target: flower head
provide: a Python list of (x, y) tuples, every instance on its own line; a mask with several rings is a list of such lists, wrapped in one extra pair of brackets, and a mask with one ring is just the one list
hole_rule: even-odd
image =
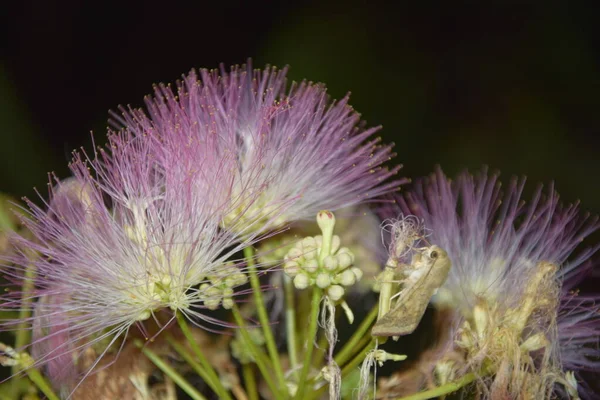
[(555, 383), (569, 369), (596, 366), (591, 348), (600, 328), (597, 316), (592, 313), (593, 298), (577, 303), (559, 286), (567, 278), (580, 275), (585, 268), (584, 264), (596, 249), (586, 249), (573, 256), (574, 250), (581, 241), (598, 227), (597, 218), (580, 217), (577, 205), (564, 207), (559, 204), (557, 195), (551, 188), (544, 197), (541, 186), (535, 192), (531, 201), (526, 203), (521, 200), (525, 182), (515, 178), (511, 182), (503, 194), (496, 175), (489, 176), (485, 169), (477, 177), (464, 173), (452, 182), (439, 169), (434, 175), (417, 183), (413, 191), (398, 199), (403, 214), (420, 217), (432, 232), (428, 240), (446, 250), (452, 262), (452, 268), (445, 284), (434, 298), (434, 304), (456, 310), (461, 327), (453, 339), (465, 358), (463, 369), (492, 370), (496, 376), (483, 387), (490, 396), (519, 395), (526, 393), (542, 396), (552, 391)]
[[(109, 136), (108, 152), (102, 149), (92, 158), (77, 153), (70, 167), (75, 177), (55, 184), (46, 209), (29, 202), (31, 218), (23, 220), (35, 239), (14, 238), (21, 252), (19, 256), (12, 257), (3, 269), (17, 284), (29, 279), (23, 273), (31, 261), (26, 253), (35, 252), (34, 262), (36, 274), (34, 292), (23, 300), (21, 292), (10, 292), (4, 298), (4, 307), (9, 309), (29, 307), (32, 300), (38, 300), (34, 315), (28, 320), (34, 327), (33, 351), (37, 364), (47, 364), (51, 375), (58, 377), (59, 384), (64, 384), (69, 367), (55, 368), (57, 363), (69, 360), (75, 362), (87, 348), (93, 345), (102, 345), (106, 351), (120, 342), (134, 324), (142, 327), (143, 322), (151, 318), (161, 324), (166, 323), (159, 312), (164, 309), (211, 322), (217, 322), (203, 314), (202, 309), (213, 308), (220, 303), (230, 304), (234, 288), (247, 280), (238, 277), (243, 271), (238, 265), (226, 263), (234, 253), (249, 245), (249, 241), (240, 242), (237, 235), (220, 225), (228, 211), (214, 198), (216, 191), (199, 191), (199, 186), (209, 187), (215, 182), (227, 179), (227, 173), (222, 171), (203, 171), (189, 166), (185, 158), (161, 156), (153, 151), (156, 138), (151, 136), (135, 136), (125, 131)], [(4, 329), (12, 329), (23, 321), (10, 320), (1, 322)]]
[[(203, 163), (203, 169), (230, 170), (235, 176), (234, 182), (223, 181), (220, 189), (210, 188), (222, 194), (222, 202), (236, 202), (230, 205), (231, 212), (225, 217), (224, 226), (230, 226), (238, 220), (267, 222), (273, 228), (298, 220), (310, 219), (321, 209), (335, 210), (374, 199), (397, 188), (405, 179), (388, 180), (400, 167), (388, 169), (382, 165), (393, 156), (390, 145), (379, 145), (380, 139), (373, 137), (379, 128), (365, 129), (359, 115), (348, 104), (348, 95), (338, 102), (331, 102), (323, 85), (310, 82), (293, 83), (288, 91), (286, 84), (286, 69), (267, 68), (263, 71), (244, 66), (230, 69), (193, 71), (179, 82), (175, 91), (170, 86), (158, 85), (153, 96), (146, 99), (148, 116), (141, 110), (125, 110), (116, 120), (138, 135), (159, 134), (158, 144), (166, 153), (173, 154), (172, 148), (181, 149), (176, 156), (199, 160), (210, 160)], [(274, 213), (284, 210), (275, 218)]]

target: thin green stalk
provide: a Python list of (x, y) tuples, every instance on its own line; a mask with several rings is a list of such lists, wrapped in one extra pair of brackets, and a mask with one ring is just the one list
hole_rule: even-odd
[(27, 375), (40, 391), (50, 400), (60, 400), (59, 396), (55, 394), (51, 386), (47, 381), (37, 369), (29, 366), (26, 370)]
[(248, 363), (242, 364), (242, 370), (245, 384), (245, 388), (250, 400), (259, 400), (259, 396), (256, 383), (255, 376), (252, 366)]
[(477, 379), (481, 375), (477, 375), (473, 373), (468, 373), (458, 380), (454, 382), (450, 382), (438, 387), (428, 390), (420, 392), (407, 396), (396, 399), (397, 400), (424, 400), (428, 399), (435, 398), (446, 395), (456, 391), (461, 388), (467, 385)]
[(173, 380), (180, 388), (194, 400), (206, 400), (206, 398), (199, 392), (182, 376), (169, 365), (165, 362), (155, 353), (144, 345), (142, 341), (137, 338), (134, 343), (142, 352), (147, 357), (167, 376)]
[[(26, 268), (24, 276), (24, 281), (22, 287), (21, 306), (18, 317), (20, 322), (17, 328), (14, 348), (18, 351), (21, 351), (23, 347), (29, 343), (30, 339), (30, 330), (28, 326), (30, 323), (29, 319), (31, 311), (32, 295), (34, 288), (34, 281), (36, 273), (35, 263), (29, 262)], [(12, 373), (15, 374), (19, 371), (19, 366), (13, 366)]]
[[(17, 327), (15, 335), (15, 342), (14, 347), (17, 351), (21, 351), (30, 341), (30, 329), (28, 325), (30, 324), (29, 318), (31, 314), (32, 299), (32, 295), (34, 288), (34, 281), (36, 273), (36, 268), (34, 263), (31, 260), (27, 265), (24, 276), (24, 279), (22, 287), (21, 306), (18, 317), (20, 322)], [(15, 375), (19, 372), (21, 368), (19, 365), (15, 365), (11, 369), (13, 375)], [(17, 389), (19, 379), (13, 379), (11, 385), (13, 391)]]
[(275, 375), (279, 383), (281, 390), (287, 390), (287, 387), (277, 348), (271, 328), (260, 285), (260, 282), (254, 261), (254, 252), (252, 247), (250, 246), (244, 248), (244, 255), (248, 266), (250, 281), (252, 288), (258, 316), (261, 324), (266, 346), (272, 362)]
[(254, 251), (250, 245), (244, 249), (244, 256), (248, 265), (248, 269), (250, 277), (250, 284), (252, 287), (252, 291), (254, 294), (254, 301), (256, 305), (256, 311), (258, 315), (258, 319), (262, 328), (265, 339), (265, 343), (275, 371), (275, 375), (282, 390), (286, 390), (287, 386), (283, 374), (283, 369), (281, 366), (281, 362), (279, 359), (279, 355), (269, 320), (269, 315), (267, 311), (260, 286), (260, 282), (254, 261)]
[(171, 335), (167, 335), (167, 341), (173, 348), (192, 368), (207, 384), (215, 393), (217, 393), (216, 386), (211, 377), (201, 365), (196, 362), (187, 349), (176, 341)]
[[(375, 338), (367, 336), (365, 336), (357, 343), (356, 348), (357, 349), (362, 349), (366, 347), (370, 342), (375, 340)], [(351, 358), (349, 358), (350, 361), (354, 359), (355, 355), (360, 353), (360, 350), (359, 353), (354, 353)], [(344, 364), (339, 364), (341, 368), (342, 366), (343, 368)], [(346, 363), (349, 360), (345, 360)]]
[(257, 348), (255, 343), (252, 340), (247, 331), (245, 322), (240, 312), (238, 307), (234, 304), (232, 311), (234, 318), (239, 327), (239, 331), (246, 345), (250, 351), (265, 381), (274, 395), (278, 398), (288, 397), (282, 394), (287, 392), (287, 386), (280, 388), (276, 385), (272, 378), (273, 368), (268, 367), (268, 360), (264, 354)]
[(321, 361), (323, 361), (325, 352), (328, 350), (328, 343), (327, 338), (325, 334), (324, 334), (319, 337), (319, 338), (317, 342), (317, 347), (315, 351), (313, 356), (312, 365), (316, 368), (320, 366)]
[(297, 349), (296, 330), (296, 314), (294, 300), (294, 288), (292, 280), (286, 276), (283, 277), (284, 283), (286, 314), (286, 320), (287, 342), (288, 354), (290, 362), (291, 370), (297, 371), (298, 363)]
[(310, 318), (309, 327), (305, 342), (306, 342), (306, 346), (301, 373), (298, 383), (298, 388), (295, 399), (303, 399), (306, 387), (306, 383), (310, 367), (311, 367), (312, 353), (314, 346), (313, 342), (315, 339), (318, 325), (317, 324), (318, 320), (320, 303), (322, 295), (322, 290), (315, 286), (312, 293)]
[(342, 365), (355, 354), (355, 350), (362, 348), (356, 345), (367, 335), (370, 337), (368, 334), (368, 330), (371, 326), (373, 322), (376, 318), (378, 314), (378, 305), (376, 304), (371, 310), (368, 315), (364, 318), (361, 324), (349, 340), (335, 357), (335, 360), (338, 365)]
[(196, 356), (209, 378), (206, 382), (219, 396), (219, 398), (230, 400), (232, 400), (232, 398), (222, 384), (218, 375), (209, 361), (201, 350), (191, 332), (184, 316), (179, 312), (177, 312), (176, 317), (178, 324)]

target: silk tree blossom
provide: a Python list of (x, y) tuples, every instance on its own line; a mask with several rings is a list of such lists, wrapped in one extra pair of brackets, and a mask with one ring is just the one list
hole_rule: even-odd
[[(158, 311), (165, 309), (182, 313), (196, 320), (219, 323), (203, 314), (203, 308), (215, 308), (215, 304), (232, 305), (233, 288), (246, 282), (241, 266), (225, 262), (251, 242), (240, 242), (234, 231), (221, 228), (222, 219), (230, 210), (214, 206), (216, 191), (201, 191), (198, 186), (210, 187), (229, 178), (226, 170), (203, 171), (201, 164), (189, 169), (189, 158), (172, 156), (167, 160), (152, 152), (155, 138), (150, 136), (134, 136), (125, 131), (109, 137), (108, 151), (102, 150), (92, 158), (77, 153), (70, 167), (75, 177), (59, 183), (51, 190), (49, 203), (43, 208), (29, 202), (30, 218), (23, 220), (35, 239), (14, 238), (21, 255), (4, 261), (3, 272), (17, 284), (22, 284), (30, 259), (24, 252), (37, 252), (34, 263), (37, 274), (32, 300), (39, 300), (34, 315), (27, 320), (34, 328), (33, 352), (37, 365), (48, 365), (49, 375), (57, 378), (59, 385), (66, 383), (69, 367), (61, 364), (66, 360), (75, 360), (91, 345), (101, 345), (107, 350), (116, 346), (134, 324), (145, 332), (142, 322), (152, 318), (162, 326), (167, 323)], [(21, 300), (21, 292), (10, 292), (3, 297), (3, 309), (15, 310), (26, 306)], [(2, 321), (2, 329), (15, 329), (20, 320)]]
[[(541, 186), (536, 191), (528, 204), (520, 200), (526, 181), (513, 179), (503, 194), (496, 175), (489, 175), (485, 169), (475, 177), (463, 172), (455, 181), (450, 181), (439, 168), (432, 176), (417, 183), (413, 191), (398, 199), (399, 207), (393, 214), (416, 215), (431, 231), (428, 239), (444, 248), (452, 261), (452, 268), (445, 284), (432, 301), (440, 309), (449, 308), (455, 310), (456, 325), (462, 327), (453, 338), (455, 346), (438, 364), (438, 380), (444, 381), (443, 371), (454, 376), (470, 370), (482, 375), (480, 389), (489, 398), (519, 397), (544, 398), (551, 396), (552, 392), (576, 394), (575, 382), (582, 379), (579, 370), (597, 371), (599, 366), (597, 345), (600, 323), (597, 313), (596, 298), (578, 297), (569, 291), (588, 269), (585, 264), (597, 248), (583, 250), (574, 254), (576, 248), (585, 237), (598, 228), (598, 219), (579, 215), (578, 205), (561, 206), (551, 186), (544, 196)], [(461, 361), (457, 361), (456, 352), (462, 354)], [(585, 397), (586, 391), (581, 389), (579, 395)], [(494, 379), (484, 377), (493, 373)]]
[[(192, 71), (179, 82), (175, 90), (167, 85), (156, 85), (153, 97), (146, 98), (148, 114), (141, 110), (130, 109), (115, 117), (118, 124), (126, 127), (137, 135), (157, 135), (162, 151), (172, 154), (171, 148), (185, 148), (185, 156), (194, 159), (214, 159), (204, 165), (216, 169), (229, 169), (236, 175), (234, 182), (224, 181), (219, 189), (213, 186), (209, 189), (222, 195), (221, 200), (232, 211), (224, 218), (224, 226), (246, 226), (237, 223), (240, 218), (247, 222), (272, 220), (272, 228), (298, 220), (311, 220), (320, 209), (335, 210), (372, 200), (383, 194), (397, 189), (406, 179), (390, 179), (401, 167), (389, 169), (383, 165), (393, 156), (390, 145), (380, 145), (380, 139), (374, 137), (379, 127), (366, 129), (360, 118), (348, 103), (348, 96), (336, 102), (330, 100), (323, 85), (310, 82), (293, 83), (287, 90), (286, 77), (287, 69), (280, 70), (269, 66), (263, 71), (243, 66), (230, 69)], [(280, 213), (277, 219), (272, 218), (276, 213)]]

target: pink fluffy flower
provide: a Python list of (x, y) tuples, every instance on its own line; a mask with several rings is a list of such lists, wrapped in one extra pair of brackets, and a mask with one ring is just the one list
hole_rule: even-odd
[[(240, 242), (238, 234), (221, 226), (223, 218), (231, 211), (222, 207), (221, 193), (206, 189), (226, 181), (230, 175), (227, 170), (203, 169), (201, 163), (192, 166), (189, 158), (154, 153), (156, 137), (139, 135), (124, 131), (110, 135), (107, 151), (103, 149), (93, 158), (76, 154), (70, 167), (75, 177), (55, 184), (46, 208), (38, 207), (29, 201), (30, 217), (23, 220), (35, 239), (13, 238), (22, 254), (4, 261), (3, 273), (20, 287), (26, 279), (23, 273), (31, 259), (25, 254), (35, 252), (36, 287), (29, 300), (37, 301), (34, 315), (26, 321), (33, 325), (34, 337), (32, 353), (61, 390), (71, 390), (79, 378), (66, 361), (76, 362), (90, 346), (103, 346), (100, 352), (118, 349), (121, 341), (135, 324), (145, 332), (142, 324), (151, 318), (163, 327), (176, 311), (194, 319), (218, 323), (205, 315), (204, 309), (229, 304), (235, 287), (247, 282), (242, 269), (227, 263), (233, 254), (251, 244), (256, 235)], [(14, 291), (3, 296), (3, 309), (13, 310), (31, 306), (21, 300), (22, 293)], [(2, 330), (18, 329), (19, 320), (2, 321)]]
[[(580, 395), (585, 396), (585, 385), (580, 374), (581, 370), (596, 371), (600, 368), (598, 357), (598, 337), (600, 333), (600, 320), (597, 313), (598, 297), (577, 296), (570, 291), (589, 270), (587, 262), (598, 247), (575, 251), (580, 242), (598, 228), (598, 218), (581, 215), (577, 205), (561, 206), (552, 185), (545, 195), (540, 186), (527, 204), (522, 199), (525, 180), (512, 179), (503, 193), (496, 175), (489, 175), (485, 169), (475, 177), (467, 173), (460, 174), (456, 180), (449, 180), (439, 168), (433, 175), (416, 183), (413, 191), (398, 198), (399, 207), (393, 214), (416, 215), (430, 231), (427, 240), (445, 249), (453, 263), (448, 279), (433, 301), (439, 307), (449, 307), (457, 311), (457, 317), (463, 325), (455, 341), (466, 355), (466, 369), (496, 363), (496, 378), (482, 387), (492, 398), (509, 394), (524, 395), (527, 391), (543, 397), (553, 390), (573, 389), (574, 379), (580, 382)], [(565, 373), (575, 370), (575, 376)]]
[[(337, 102), (330, 100), (323, 85), (310, 82), (293, 83), (288, 90), (285, 76), (287, 71), (269, 67), (262, 71), (243, 66), (233, 67), (229, 73), (225, 69), (192, 71), (179, 82), (175, 91), (167, 85), (157, 85), (153, 96), (146, 99), (148, 115), (141, 110), (130, 109), (117, 117), (118, 123), (139, 135), (153, 134), (160, 137), (158, 152), (201, 160), (212, 160), (203, 164), (203, 169), (227, 169), (235, 175), (234, 182), (224, 181), (219, 189), (213, 186), (210, 190), (218, 191), (231, 210), (223, 225), (229, 226), (240, 219), (247, 222), (270, 219), (276, 212), (281, 214), (270, 224), (274, 228), (295, 220), (312, 219), (320, 209), (335, 210), (374, 199), (397, 188), (405, 179), (389, 180), (401, 167), (389, 169), (382, 165), (392, 157), (391, 145), (379, 145), (380, 139), (373, 137), (379, 128), (365, 129), (359, 115), (348, 104), (348, 96)], [(181, 153), (174, 153), (172, 149), (180, 149)], [(232, 207), (231, 200), (238, 203)]]

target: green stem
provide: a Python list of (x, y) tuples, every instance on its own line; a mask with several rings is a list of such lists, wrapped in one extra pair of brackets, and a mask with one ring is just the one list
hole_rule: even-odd
[(144, 345), (142, 341), (137, 338), (134, 343), (142, 352), (147, 357), (167, 376), (173, 380), (180, 388), (194, 400), (206, 400), (206, 398), (199, 392), (182, 376), (169, 365), (165, 362), (155, 353)]
[(230, 400), (232, 399), (228, 392), (223, 386), (217, 373), (198, 345), (190, 330), (184, 315), (177, 311), (176, 318), (179, 326), (197, 358), (209, 379), (204, 381), (219, 395), (219, 398)]
[(372, 324), (376, 318), (378, 314), (379, 309), (377, 303), (363, 320), (361, 324), (349, 340), (335, 357), (335, 360), (338, 365), (342, 365), (355, 354), (355, 350), (362, 348), (356, 345), (364, 338)]
[[(14, 348), (18, 351), (22, 351), (22, 348), (29, 343), (30, 331), (28, 326), (30, 323), (29, 319), (31, 311), (32, 295), (34, 288), (34, 281), (36, 273), (35, 265), (31, 260), (25, 269), (24, 280), (22, 287), (21, 305), (18, 318), (21, 321), (18, 326), (16, 332), (16, 336)], [(13, 374), (18, 372), (18, 366), (14, 366), (12, 370)]]
[(243, 376), (245, 384), (245, 388), (250, 400), (259, 400), (259, 397), (255, 377), (253, 369), (251, 365), (247, 363), (242, 365)]
[[(22, 351), (23, 347), (27, 345), (30, 341), (30, 337), (29, 318), (31, 314), (32, 299), (32, 295), (34, 288), (34, 283), (36, 272), (36, 265), (30, 260), (26, 267), (22, 288), (21, 303), (21, 307), (19, 311), (19, 323), (17, 328), (14, 348), (18, 351)], [(13, 376), (20, 371), (20, 366), (16, 365), (11, 368)], [(19, 379), (13, 379), (12, 382), (13, 390), (15, 390)], [(36, 373), (41, 377), (42, 374)]]
[(396, 399), (398, 400), (424, 400), (439, 397), (454, 392), (472, 382), (482, 375), (477, 375), (473, 373), (468, 373), (458, 380), (454, 382), (450, 382), (438, 387), (428, 390), (420, 392), (407, 396)]
[(215, 383), (213, 382), (211, 377), (201, 365), (196, 362), (187, 349), (176, 341), (171, 335), (167, 335), (167, 341), (173, 348), (194, 370), (208, 385), (215, 393), (218, 393), (216, 387)]
[(317, 347), (314, 353), (312, 363), (315, 368), (318, 368), (323, 360), (325, 352), (328, 350), (328, 343), (327, 338), (325, 334), (324, 334), (319, 337), (319, 338), (317, 342)]
[(248, 266), (250, 281), (252, 288), (258, 316), (261, 324), (266, 345), (269, 354), (273, 365), (273, 368), (281, 390), (287, 390), (287, 387), (276, 344), (271, 329), (267, 311), (265, 305), (260, 285), (260, 282), (254, 261), (254, 252), (252, 247), (250, 246), (244, 248), (244, 254)]
[(30, 367), (26, 369), (27, 375), (40, 391), (50, 400), (60, 400), (60, 398), (56, 395), (48, 382), (36, 368)]
[(298, 383), (298, 388), (295, 399), (303, 399), (306, 386), (306, 382), (311, 365), (312, 353), (314, 346), (313, 342), (317, 333), (319, 309), (322, 295), (322, 290), (316, 287), (313, 287), (310, 318), (309, 326), (307, 335), (305, 339), (306, 345), (301, 373)]
[(291, 370), (297, 371), (298, 363), (297, 349), (296, 330), (296, 316), (294, 300), (294, 288), (292, 280), (285, 275), (283, 276), (284, 284), (286, 311), (286, 320), (287, 342), (288, 354), (290, 362)]
[(272, 378), (273, 368), (268, 367), (268, 360), (264, 354), (258, 349), (247, 331), (245, 322), (236, 304), (232, 308), (232, 312), (237, 325), (239, 326), (239, 331), (245, 343), (253, 357), (265, 381), (276, 398), (283, 398), (284, 389), (287, 392), (287, 385), (282, 388), (278, 388)]

